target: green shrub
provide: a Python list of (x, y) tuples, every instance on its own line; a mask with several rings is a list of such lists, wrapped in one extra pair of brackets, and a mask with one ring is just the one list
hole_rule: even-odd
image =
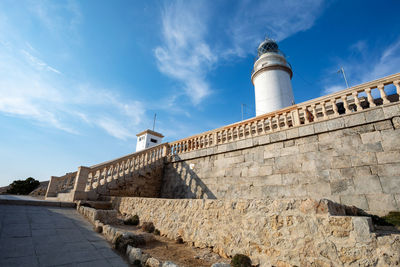
[(155, 228), (153, 223), (151, 222), (144, 222), (141, 227), (142, 230), (146, 232), (150, 233), (154, 232)]
[(128, 218), (129, 219), (124, 220), (124, 224), (127, 225), (135, 225), (135, 226), (139, 224), (140, 220), (139, 222), (139, 217), (138, 215), (134, 215)]
[(30, 177), (25, 180), (17, 180), (13, 181), (10, 185), (10, 187), (7, 191), (8, 194), (27, 195), (34, 190), (40, 185), (40, 182), (31, 177)]
[(237, 254), (232, 258), (231, 265), (234, 267), (251, 267), (251, 261), (249, 257), (245, 255), (241, 254)]
[(391, 211), (386, 215), (383, 217), (382, 217), (386, 222), (395, 226), (400, 226), (400, 212), (396, 211)]
[(155, 229), (154, 232), (155, 235), (160, 235), (160, 231), (157, 229)]

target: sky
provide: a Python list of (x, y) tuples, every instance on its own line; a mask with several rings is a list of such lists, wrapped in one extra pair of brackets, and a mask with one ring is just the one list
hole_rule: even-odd
[(89, 166), (134, 152), (136, 144), (136, 134), (153, 126), (153, 117), (157, 114), (155, 130), (165, 135), (164, 142), (173, 141), (242, 120), (242, 104), (245, 118), (254, 117), (254, 89), (250, 77), (258, 44), (267, 36), (276, 40), (293, 68), (292, 85), (296, 103), (301, 102), (343, 89), (347, 86), (338, 71), (343, 66), (350, 86), (400, 72), (400, 0), (365, 0), (339, 1), (307, 0), (253, 1), (247, 0), (173, 1), (88, 0), (82, 1), (1, 0), (0, 8), (0, 187), (18, 179), (33, 177), (41, 181), (77, 170), (77, 166)]

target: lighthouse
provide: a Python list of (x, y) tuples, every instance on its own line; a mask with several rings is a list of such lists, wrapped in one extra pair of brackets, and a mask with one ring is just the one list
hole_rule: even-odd
[(254, 64), (254, 68), (252, 72), (251, 79), (255, 89), (255, 98), (256, 116), (275, 111), (294, 104), (294, 99), (292, 90), (291, 79), (293, 74), (291, 66), (287, 61), (285, 55), (279, 50), (278, 45), (274, 40), (267, 38), (259, 45), (257, 59)]

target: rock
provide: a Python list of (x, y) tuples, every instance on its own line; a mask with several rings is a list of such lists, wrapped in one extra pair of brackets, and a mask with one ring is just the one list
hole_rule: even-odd
[(161, 267), (161, 262), (155, 258), (151, 257), (149, 258), (148, 258), (145, 264), (146, 266), (151, 267)]
[(179, 266), (172, 262), (168, 261), (167, 261), (163, 263), (162, 267), (179, 267)]
[(127, 256), (128, 254), (128, 260), (130, 264), (133, 264), (135, 261), (139, 261), (144, 265), (150, 257), (148, 254), (141, 252), (143, 251), (139, 248), (136, 248), (129, 245), (128, 244), (126, 251)]
[(142, 255), (142, 250), (139, 248), (135, 248), (133, 247), (128, 245), (127, 247), (127, 251), (126, 252), (128, 256), (128, 260), (130, 264), (132, 264), (137, 260), (141, 261)]
[(215, 263), (210, 267), (231, 267), (231, 265), (226, 263)]

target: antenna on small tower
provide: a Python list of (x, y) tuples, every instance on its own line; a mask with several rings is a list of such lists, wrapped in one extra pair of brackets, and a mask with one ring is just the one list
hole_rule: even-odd
[(345, 81), (347, 88), (349, 88), (348, 82), (346, 78), (345, 72), (343, 67), (341, 67), (339, 71), (337, 73), (341, 72), (343, 75), (343, 77)]
[(156, 112), (154, 115), (153, 126), (153, 130), (152, 128), (153, 132), (155, 128), (156, 116)]

